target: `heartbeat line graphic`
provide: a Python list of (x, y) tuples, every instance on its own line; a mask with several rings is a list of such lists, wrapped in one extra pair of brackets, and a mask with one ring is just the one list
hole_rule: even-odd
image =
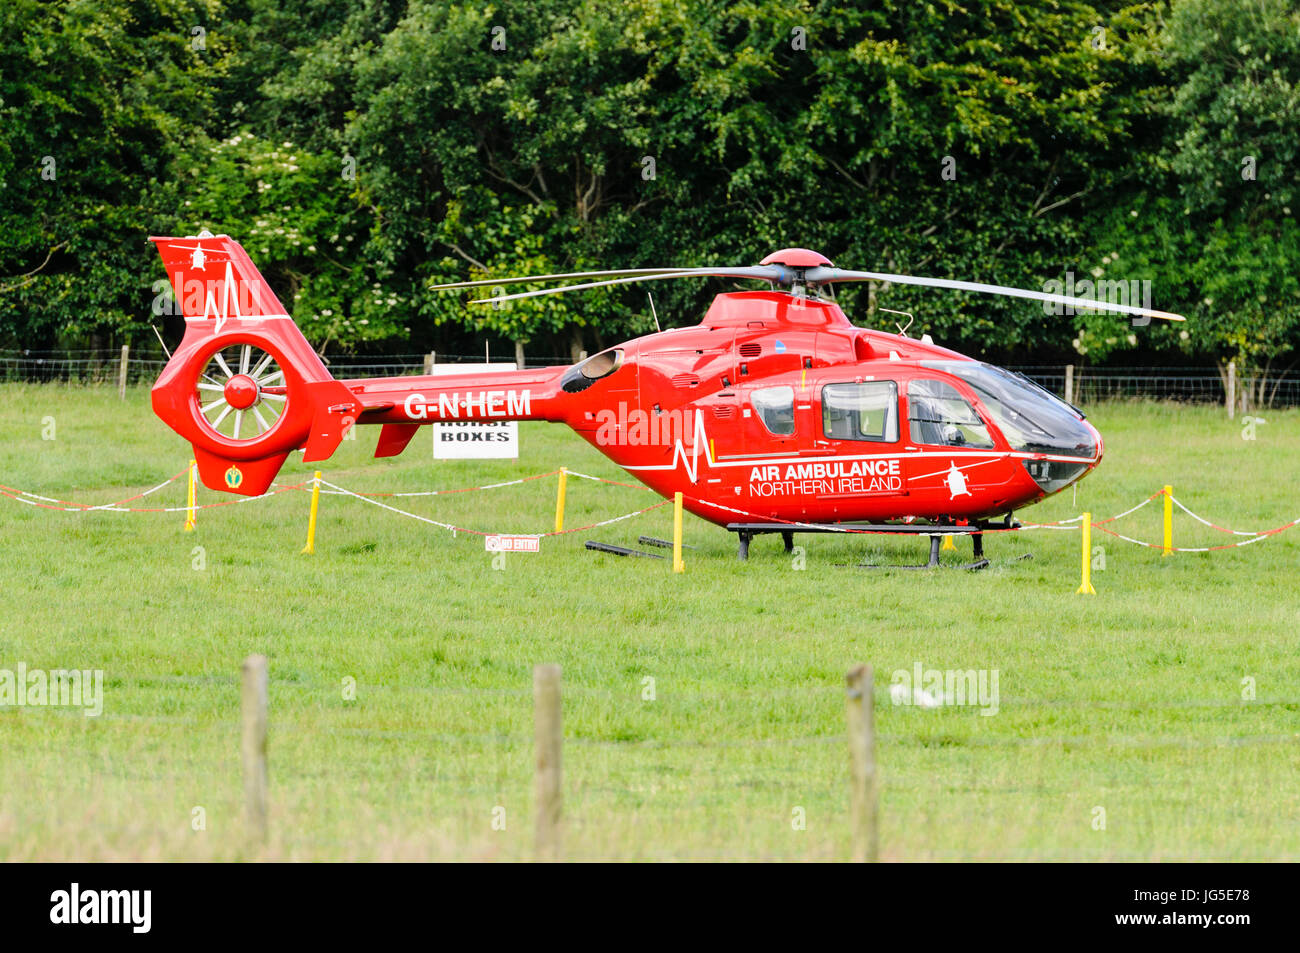
[(234, 313), (233, 317), (237, 319), (243, 318), (239, 310), (238, 295), (238, 287), (234, 278), (232, 264), (227, 260), (222, 292), (222, 307), (220, 312), (217, 311), (214, 297), (211, 287), (208, 288), (203, 315), (204, 320), (208, 317), (210, 310), (215, 321), (214, 334), (219, 334), (225, 322), (229, 316), (229, 309), (232, 302), (232, 287), (234, 291), (233, 297)]
[[(203, 290), (204, 300), (201, 313), (186, 313), (186, 320), (214, 320), (213, 334), (219, 334), (229, 320), (258, 322), (267, 318), (289, 317), (286, 313), (244, 314), (244, 310), (258, 312), (263, 309), (263, 296), (260, 291), (261, 278), (240, 278), (236, 276), (232, 261), (227, 258), (219, 291), (215, 280), (193, 277), (186, 282), (184, 272), (177, 270), (172, 283), (177, 295), (182, 302), (190, 301), (199, 288), (194, 287), (197, 281)], [(194, 248), (192, 261), (201, 271), (218, 263), (211, 252), (205, 256), (201, 248)]]
[(701, 410), (696, 409), (692, 428), (693, 434), (691, 451), (688, 456), (680, 436), (675, 442), (673, 458), (670, 463), (661, 465), (630, 466), (624, 468), (630, 470), (675, 470), (680, 463), (693, 484), (698, 482), (698, 460), (702, 451), (709, 466), (714, 467), (716, 463), (709, 445)]

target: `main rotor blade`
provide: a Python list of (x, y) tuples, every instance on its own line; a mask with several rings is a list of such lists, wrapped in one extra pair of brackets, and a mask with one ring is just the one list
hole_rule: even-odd
[(684, 268), (650, 268), (646, 269), (631, 269), (590, 271), (507, 278), (478, 280), (448, 283), (430, 286), (430, 290), (448, 290), (487, 286), (529, 283), (580, 278), (592, 278), (610, 276), (639, 276), (681, 272), (689, 270)]
[(561, 293), (636, 282), (689, 277), (717, 277), (750, 278), (785, 283), (793, 276), (790, 270), (777, 265), (717, 269), (709, 268), (688, 269), (576, 284), (474, 300), (470, 304), (485, 304)]
[(1046, 302), (1070, 305), (1077, 308), (1150, 317), (1173, 321), (1186, 321), (1185, 317), (1173, 313), (1102, 301), (996, 285), (947, 279), (927, 278), (861, 271), (849, 271), (822, 266), (808, 269), (805, 277), (809, 285), (845, 281), (875, 280), (901, 284), (969, 291), (1030, 299)]

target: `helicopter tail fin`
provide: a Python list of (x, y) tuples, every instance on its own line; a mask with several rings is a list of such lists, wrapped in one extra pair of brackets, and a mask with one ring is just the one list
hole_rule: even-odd
[(267, 491), (290, 452), (302, 448), (306, 463), (330, 457), (363, 408), (350, 389), (333, 378), (242, 247), (228, 236), (205, 233), (187, 238), (153, 237), (187, 326), (185, 336), (151, 390), (156, 415), (192, 444), (204, 486), (245, 495), (258, 495)]

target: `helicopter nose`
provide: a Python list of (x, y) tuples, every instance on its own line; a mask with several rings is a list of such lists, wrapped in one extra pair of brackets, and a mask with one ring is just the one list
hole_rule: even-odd
[(1104, 454), (1104, 439), (1099, 430), (1088, 421), (1084, 419), (1084, 423), (1094, 436), (1095, 456), (1090, 468), (1095, 468), (1101, 461)]

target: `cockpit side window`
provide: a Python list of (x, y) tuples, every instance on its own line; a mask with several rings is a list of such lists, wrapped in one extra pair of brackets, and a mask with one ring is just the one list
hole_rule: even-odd
[(825, 385), (822, 391), (824, 434), (830, 439), (884, 442), (898, 442), (897, 384), (892, 381), (868, 381), (859, 383), (838, 383)]
[(973, 408), (952, 385), (940, 380), (914, 380), (908, 384), (909, 424), (911, 439), (917, 443), (930, 445), (968, 447), (975, 449), (992, 449), (994, 444), (983, 421)]
[(754, 390), (751, 396), (751, 402), (755, 412), (768, 431), (774, 435), (790, 435), (794, 433), (794, 389), (790, 386), (779, 386)]

